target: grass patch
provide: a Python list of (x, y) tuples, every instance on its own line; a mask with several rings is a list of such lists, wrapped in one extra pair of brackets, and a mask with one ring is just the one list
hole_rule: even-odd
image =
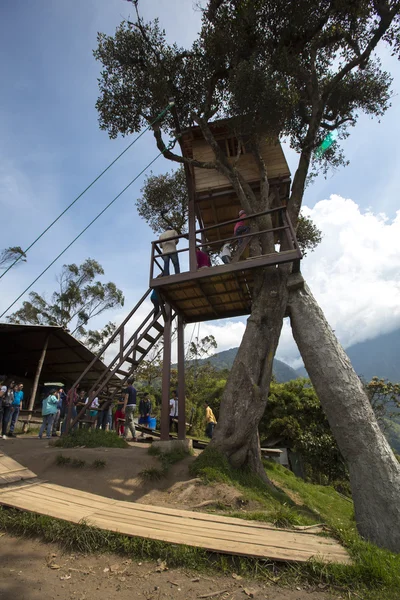
[(295, 476), (291, 471), (272, 461), (264, 461), (267, 474), (278, 489), (274, 490), (268, 487), (260, 478), (245, 470), (233, 469), (222, 455), (210, 448), (203, 452), (190, 467), (191, 473), (207, 482), (223, 482), (239, 489), (245, 498), (257, 500), (266, 510), (252, 513), (241, 512), (229, 513), (233, 516), (248, 519), (271, 522), (280, 527), (324, 522), (348, 550), (355, 564), (349, 566), (336, 564), (326, 565), (315, 561), (286, 567), (285, 577), (293, 578), (300, 583), (305, 580), (314, 584), (327, 584), (345, 591), (353, 591), (365, 600), (400, 600), (400, 555), (377, 547), (361, 539), (356, 529), (353, 502), (339, 493), (332, 487), (310, 484)]
[(150, 467), (150, 468), (145, 469), (140, 472), (139, 475), (140, 478), (145, 481), (158, 481), (162, 479), (165, 475), (165, 471), (162, 469), (154, 467)]
[(123, 448), (130, 447), (125, 440), (117, 435), (114, 431), (106, 431), (95, 429), (77, 429), (71, 433), (60, 437), (54, 443), (55, 446), (65, 448), (84, 447), (93, 448), (100, 447)]
[[(190, 466), (190, 473), (194, 476), (201, 477), (205, 483), (223, 483), (233, 486), (240, 491), (245, 500), (257, 502), (263, 510), (267, 511), (265, 520), (271, 523), (282, 517), (282, 511), (285, 511), (286, 521), (298, 525), (307, 525), (315, 522), (305, 510), (297, 509), (294, 502), (284, 492), (266, 485), (262, 479), (253, 473), (247, 470), (235, 469), (230, 466), (226, 458), (211, 448), (207, 448)], [(247, 513), (234, 513), (243, 518), (247, 518)], [(288, 514), (292, 510), (293, 514)]]
[(97, 469), (101, 469), (105, 468), (106, 464), (106, 461), (101, 459), (97, 459), (93, 461), (92, 466), (93, 468)]
[(55, 461), (58, 466), (65, 466), (70, 465), (71, 461), (71, 457), (67, 457), (61, 454), (57, 455), (57, 456)]
[(82, 468), (86, 465), (86, 461), (81, 459), (75, 458), (74, 457), (71, 461), (71, 466), (74, 468)]
[(158, 480), (168, 475), (169, 467), (186, 458), (192, 454), (190, 451), (188, 451), (181, 447), (175, 448), (168, 452), (163, 452), (159, 447), (149, 446), (148, 453), (152, 456), (156, 456), (160, 461), (161, 465), (160, 469), (155, 467), (143, 470), (139, 475), (142, 479), (149, 480)]
[(161, 452), (160, 448), (156, 446), (152, 445), (148, 448), (148, 454), (152, 456), (160, 456)]
[(86, 462), (87, 461), (83, 460), (77, 458), (67, 457), (61, 454), (57, 455), (57, 456), (55, 461), (58, 466), (67, 466), (75, 468), (81, 468), (85, 466)]

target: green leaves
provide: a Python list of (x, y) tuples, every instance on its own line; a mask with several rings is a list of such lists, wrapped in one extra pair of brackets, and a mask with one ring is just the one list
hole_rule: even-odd
[(19, 259), (20, 262), (26, 262), (26, 254), (19, 245), (15, 247), (11, 247), (4, 249), (0, 251), (0, 269), (4, 269), (8, 267), (11, 262), (12, 264), (15, 260)]
[(112, 282), (104, 283), (95, 280), (96, 276), (105, 274), (103, 268), (97, 261), (89, 258), (80, 265), (72, 264), (63, 266), (61, 273), (57, 278), (59, 288), (52, 295), (50, 300), (36, 292), (30, 292), (30, 301), (25, 301), (20, 309), (8, 317), (8, 321), (12, 323), (27, 323), (67, 327), (75, 335), (80, 338), (87, 338), (87, 343), (89, 347), (93, 348), (101, 345), (114, 330), (116, 326), (112, 323), (108, 323), (103, 330), (87, 331), (86, 326), (89, 321), (107, 310), (117, 307), (122, 307), (124, 303), (124, 297), (122, 291)]
[(151, 228), (156, 233), (160, 233), (167, 229), (173, 229), (180, 233), (185, 233), (187, 229), (188, 207), (188, 193), (186, 185), (185, 173), (183, 167), (179, 167), (176, 171), (156, 176), (152, 174), (145, 179), (144, 185), (141, 189), (142, 196), (137, 200), (136, 205), (139, 215), (144, 218)]

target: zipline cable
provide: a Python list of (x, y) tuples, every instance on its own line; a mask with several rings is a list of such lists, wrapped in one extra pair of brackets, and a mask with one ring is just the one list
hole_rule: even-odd
[[(79, 195), (67, 207), (23, 252), (24, 255), (45, 235), (76, 202), (111, 168), (146, 132), (161, 118), (165, 115), (168, 110), (175, 104), (172, 100), (165, 109), (157, 116), (155, 120), (151, 123), (128, 145), (126, 149), (121, 152)], [(18, 262), (22, 259), (22, 254), (0, 275), (0, 279)]]
[(162, 155), (165, 150), (171, 149), (174, 145), (177, 138), (173, 139), (167, 147), (162, 151), (132, 180), (88, 225), (78, 234), (38, 276), (34, 280), (10, 305), (0, 316), (1, 319), (21, 298), (54, 264), (92, 225), (96, 221), (103, 215), (106, 211), (148, 168)]

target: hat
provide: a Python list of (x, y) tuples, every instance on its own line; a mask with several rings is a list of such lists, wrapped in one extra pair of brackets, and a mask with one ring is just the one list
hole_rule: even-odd
[(245, 211), (244, 210), (240, 210), (238, 214), (240, 215), (238, 216), (241, 216), (245, 214)]

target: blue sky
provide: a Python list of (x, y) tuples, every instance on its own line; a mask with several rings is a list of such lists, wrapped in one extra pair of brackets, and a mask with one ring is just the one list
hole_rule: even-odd
[[(95, 105), (98, 94), (97, 82), (100, 66), (92, 56), (98, 30), (112, 35), (121, 19), (133, 14), (132, 5), (123, 0), (90, 0), (70, 2), (6, 0), (0, 6), (0, 51), (2, 58), (2, 93), (0, 99), (0, 192), (2, 235), (1, 247), (12, 245), (27, 246), (38, 234), (131, 140), (127, 139), (109, 140), (107, 134), (99, 130)], [(387, 214), (386, 227), (392, 226), (398, 206), (398, 182), (399, 148), (396, 135), (400, 114), (400, 70), (398, 62), (383, 48), (380, 53), (384, 65), (394, 76), (392, 107), (379, 123), (363, 116), (345, 144), (346, 157), (351, 161), (350, 166), (317, 180), (306, 192), (305, 204), (321, 218), (328, 233), (330, 222), (319, 202), (327, 200), (334, 219), (333, 207), (343, 211), (357, 206), (361, 225), (369, 210), (378, 221), (380, 212)], [(151, 240), (155, 237), (135, 211), (135, 202), (143, 181), (142, 177), (33, 288), (38, 291), (50, 293), (55, 288), (55, 277), (64, 262), (81, 262), (88, 257), (96, 258), (104, 267), (107, 279), (115, 282), (125, 292), (127, 312), (147, 288)], [(148, 133), (121, 160), (29, 253), (28, 262), (11, 271), (2, 281), (1, 312), (51, 260), (157, 153), (152, 137)], [(158, 16), (170, 39), (184, 45), (190, 44), (199, 27), (200, 13), (193, 9), (191, 0), (141, 2), (143, 15), (148, 19)], [(243, 328), (242, 319), (239, 323), (209, 324), (223, 349), (239, 343)], [(305, 274), (309, 273), (311, 283), (329, 249), (324, 241), (317, 256), (312, 254), (303, 267)], [(293, 362), (296, 353), (284, 334), (282, 356)], [(156, 174), (172, 168), (170, 163), (161, 158), (152, 168)], [(118, 311), (105, 316), (105, 320), (120, 320), (126, 311)], [(288, 150), (287, 155), (292, 171), (296, 165), (296, 154)], [(400, 267), (396, 261), (390, 275), (396, 284)], [(331, 199), (332, 194), (353, 201), (351, 206)], [(379, 316), (385, 309), (379, 306), (374, 322), (379, 327)], [(390, 326), (400, 326), (396, 316)], [(331, 260), (343, 262), (343, 254)], [(315, 294), (319, 297), (319, 284), (315, 283)], [(204, 324), (201, 331), (211, 332)], [(343, 228), (350, 222), (344, 218)]]

